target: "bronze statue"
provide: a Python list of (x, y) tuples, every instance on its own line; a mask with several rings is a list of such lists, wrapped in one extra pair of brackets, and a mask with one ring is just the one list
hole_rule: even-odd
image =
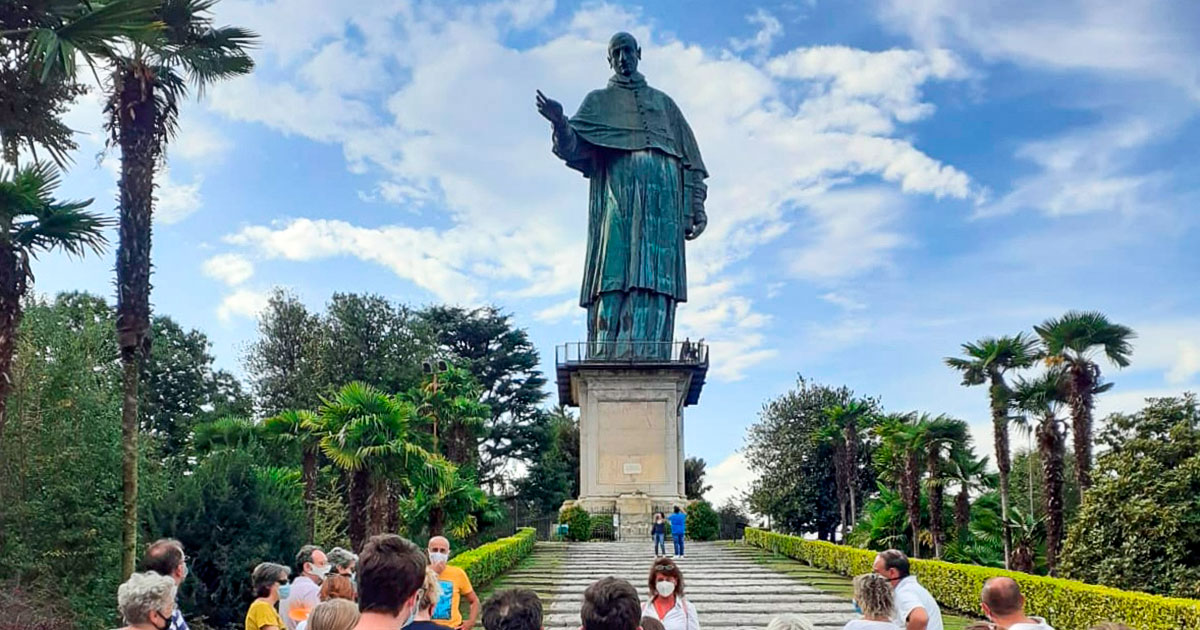
[(553, 153), (590, 180), (588, 243), (580, 303), (588, 310), (589, 358), (670, 359), (676, 305), (687, 300), (685, 253), (685, 241), (698, 237), (705, 229), (706, 171), (694, 135), (679, 108), (666, 94), (649, 86), (637, 69), (642, 52), (633, 36), (622, 32), (611, 37), (607, 59), (614, 73), (605, 88), (589, 92), (574, 117), (567, 119), (560, 104), (537, 91), (537, 109), (553, 126)]

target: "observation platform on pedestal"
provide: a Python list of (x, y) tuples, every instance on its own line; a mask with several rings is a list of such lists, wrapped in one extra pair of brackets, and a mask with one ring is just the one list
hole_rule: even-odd
[(576, 342), (566, 343), (556, 346), (556, 378), (560, 404), (577, 408), (580, 403), (573, 394), (572, 375), (581, 371), (604, 370), (638, 371), (669, 370), (686, 370), (691, 376), (683, 406), (690, 406), (698, 403), (701, 391), (705, 383), (709, 365), (708, 346), (702, 342), (683, 341), (679, 342), (638, 342), (630, 343)]

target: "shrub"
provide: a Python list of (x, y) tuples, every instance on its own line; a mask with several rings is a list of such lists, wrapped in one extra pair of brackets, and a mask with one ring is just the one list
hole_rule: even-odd
[(688, 506), (686, 511), (687, 515), (686, 530), (689, 538), (699, 541), (710, 541), (716, 539), (720, 530), (720, 518), (709, 502), (705, 500), (700, 500), (692, 503)]
[(464, 570), (475, 587), (485, 584), (504, 572), (532, 552), (536, 539), (536, 530), (532, 528), (521, 528), (515, 535), (500, 539), (457, 555), (448, 563)]
[(589, 539), (611, 540), (615, 539), (612, 519), (612, 515), (592, 515), (590, 518), (590, 534)]
[(588, 513), (580, 506), (572, 506), (560, 514), (560, 521), (568, 525), (567, 538), (573, 541), (586, 541), (590, 539), (591, 535), (591, 519)]
[[(1028, 614), (1044, 617), (1058, 630), (1084, 630), (1101, 621), (1119, 621), (1140, 630), (1176, 630), (1182, 628), (1200, 628), (1200, 601), (1165, 597), (998, 569), (930, 560), (912, 560), (912, 571), (940, 604), (949, 608), (972, 613), (978, 610), (980, 593), (985, 579), (996, 576), (1009, 576), (1019, 583), (1026, 598)], [(856, 575), (870, 571), (876, 552), (748, 528), (745, 533), (746, 542), (819, 567), (845, 575)]]

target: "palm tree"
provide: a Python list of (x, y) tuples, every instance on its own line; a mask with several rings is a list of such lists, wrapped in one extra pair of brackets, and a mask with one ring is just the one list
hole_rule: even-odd
[[(1023, 333), (995, 338), (988, 337), (975, 342), (961, 345), (966, 358), (946, 357), (945, 364), (962, 372), (964, 386), (988, 384), (993, 425), (994, 446), (999, 474), (1002, 521), (1007, 518), (1010, 500), (1009, 476), (1011, 471), (1011, 459), (1008, 427), (1010, 416), (1012, 391), (1005, 379), (1005, 374), (1010, 370), (1028, 368), (1038, 359), (1037, 342)], [(1005, 567), (1009, 569), (1012, 545), (1011, 536), (1006, 530), (1004, 534), (1004, 545)]]
[(1056, 574), (1057, 556), (1063, 539), (1064, 517), (1064, 478), (1065, 426), (1059, 416), (1062, 406), (1068, 401), (1069, 379), (1062, 369), (1051, 369), (1041, 376), (1029, 380), (1019, 379), (1015, 392), (1015, 401), (1019, 409), (1037, 417), (1036, 434), (1039, 452), (1043, 466), (1043, 481), (1045, 496), (1046, 530), (1046, 556), (1047, 566), (1051, 575)]
[(349, 513), (349, 532), (352, 545), (357, 552), (368, 536), (385, 532), (396, 517), (398, 507), (392, 501), (394, 489), (410, 492), (416, 489), (442, 491), (452, 485), (454, 468), (439, 455), (431, 454), (412, 440), (411, 430), (415, 415), (412, 406), (363, 383), (355, 382), (344, 386), (321, 406), (320, 419), (325, 431), (320, 448), (335, 465), (350, 473), (351, 483)]
[(921, 437), (925, 451), (927, 478), (926, 482), (929, 500), (930, 528), (935, 558), (941, 558), (944, 536), (943, 532), (944, 516), (944, 495), (945, 477), (948, 466), (950, 454), (965, 447), (969, 440), (969, 431), (965, 422), (944, 416), (940, 416), (930, 419), (924, 420)]
[(193, 428), (192, 437), (192, 445), (197, 453), (205, 453), (224, 450), (244, 450), (255, 444), (259, 437), (260, 427), (252, 421), (244, 418), (234, 417), (224, 417), (213, 421), (199, 424)]
[(1029, 573), (1033, 573), (1035, 566), (1035, 550), (1037, 546), (1046, 536), (1045, 517), (1038, 518), (1032, 512), (1022, 511), (1014, 505), (1005, 529), (1013, 531), (1015, 544), (1013, 558), (1013, 570)]
[(1071, 410), (1076, 475), (1081, 494), (1090, 487), (1092, 459), (1092, 435), (1094, 396), (1111, 388), (1112, 383), (1102, 384), (1099, 366), (1094, 359), (1097, 352), (1101, 350), (1110, 362), (1120, 368), (1128, 367), (1133, 349), (1131, 341), (1136, 335), (1131, 328), (1110, 322), (1103, 313), (1070, 311), (1060, 318), (1053, 318), (1034, 328), (1046, 347), (1047, 363), (1053, 367), (1061, 366), (1066, 369), (1068, 388), (1068, 400)]
[(297, 444), (301, 453), (301, 467), (304, 486), (304, 500), (306, 508), (306, 527), (308, 540), (315, 540), (318, 461), (324, 431), (320, 416), (313, 412), (304, 410), (289, 410), (267, 419), (263, 422), (262, 429), (265, 434), (278, 442)]
[(84, 210), (92, 201), (59, 201), (52, 195), (61, 182), (57, 170), (48, 164), (35, 162), (21, 168), (13, 169), (0, 168), (0, 438), (2, 438), (6, 420), (6, 403), (13, 386), (12, 363), (18, 327), (22, 316), (22, 302), (33, 280), (31, 261), (43, 252), (59, 250), (75, 256), (83, 256), (88, 252), (101, 253), (108, 243), (103, 232), (112, 222)]
[(434, 451), (442, 453), (457, 466), (473, 466), (478, 456), (478, 437), (491, 415), (490, 406), (480, 402), (480, 389), (471, 373), (464, 369), (451, 366), (446, 372), (433, 374), (420, 385), (401, 398), (413, 406), (420, 420), (432, 429)]
[(250, 72), (254, 63), (246, 52), (257, 37), (249, 31), (234, 27), (214, 28), (209, 11), (217, 0), (160, 0), (153, 17), (162, 25), (152, 38), (133, 40), (125, 49), (115, 50), (107, 60), (112, 64), (111, 89), (106, 107), (111, 141), (121, 149), (121, 172), (119, 182), (119, 244), (116, 269), (118, 295), (116, 329), (123, 367), (123, 389), (122, 424), (125, 455), (123, 465), (124, 511), (123, 567), (125, 576), (132, 572), (136, 542), (138, 391), (141, 364), (149, 349), (151, 256), (150, 252), (155, 169), (164, 161), (166, 146), (177, 130), (179, 108), (190, 86), (201, 92), (212, 83)]
[[(478, 529), (478, 520), (475, 513), (488, 505), (488, 498), (472, 477), (464, 475), (456, 469), (447, 473), (453, 478), (448, 486), (430, 489), (415, 488), (407, 500), (401, 502), (401, 510), (404, 515), (404, 521), (409, 527), (409, 536), (416, 534), (418, 524), (426, 523), (428, 536), (443, 535), (447, 532), (456, 538), (462, 540), (476, 533)], [(445, 465), (453, 467), (452, 463), (441, 460)]]
[(882, 441), (882, 445), (876, 456), (884, 460), (885, 467), (893, 470), (898, 482), (898, 489), (907, 513), (911, 532), (911, 557), (919, 558), (920, 549), (921, 493), (920, 483), (922, 462), (920, 457), (924, 451), (925, 424), (929, 421), (928, 414), (907, 413), (886, 416), (876, 429)]
[(971, 505), (970, 498), (972, 492), (980, 492), (988, 488), (987, 457), (977, 458), (971, 447), (957, 449), (951, 452), (951, 464), (947, 481), (952, 481), (958, 485), (959, 491), (955, 499), (954, 519), (957, 537), (961, 543), (969, 534)]

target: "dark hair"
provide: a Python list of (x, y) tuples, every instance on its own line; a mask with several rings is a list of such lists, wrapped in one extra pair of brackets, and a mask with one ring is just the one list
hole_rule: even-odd
[(165, 576), (171, 576), (174, 572), (184, 561), (184, 555), (181, 542), (175, 539), (166, 538), (155, 541), (148, 546), (142, 564), (143, 570), (152, 571)]
[(889, 549), (878, 553), (878, 556), (884, 560), (884, 564), (885, 570), (896, 569), (900, 578), (908, 577), (910, 573), (910, 565), (908, 557), (902, 551), (895, 549)]
[(483, 626), (489, 630), (542, 630), (543, 606), (536, 593), (527, 589), (510, 589), (495, 593), (485, 603), (482, 610)]
[(673, 512), (675, 513), (679, 513), (681, 512), (681, 508), (677, 505), (675, 507), (674, 505)]
[(641, 630), (665, 630), (665, 628), (659, 619), (652, 616), (643, 616), (640, 622), (640, 626)]
[(298, 552), (295, 558), (295, 570), (298, 575), (304, 573), (304, 564), (313, 562), (313, 556), (316, 551), (323, 551), (319, 546), (313, 545), (304, 545)]
[(672, 577), (676, 579), (676, 585), (674, 590), (674, 594), (681, 597), (684, 596), (684, 579), (682, 574), (677, 565), (670, 558), (660, 558), (655, 561), (650, 570), (648, 578), (648, 585), (651, 596), (651, 599), (657, 597), (656, 586), (656, 579), (658, 575), (663, 575)]
[(588, 587), (584, 593), (584, 599), (581, 610), (581, 618), (584, 630), (636, 630), (641, 616), (641, 608), (638, 596), (633, 586), (627, 581), (610, 576), (597, 581)]
[(377, 612), (395, 616), (399, 614), (405, 603), (424, 583), (427, 560), (424, 552), (410, 541), (394, 534), (382, 534), (371, 537), (364, 546), (359, 558), (358, 572), (359, 608), (361, 612)]
[(994, 577), (985, 581), (981, 593), (981, 600), (989, 609), (993, 613), (999, 615), (1008, 615), (1023, 610), (1023, 602), (1019, 584), (1011, 578), (1003, 577)]

